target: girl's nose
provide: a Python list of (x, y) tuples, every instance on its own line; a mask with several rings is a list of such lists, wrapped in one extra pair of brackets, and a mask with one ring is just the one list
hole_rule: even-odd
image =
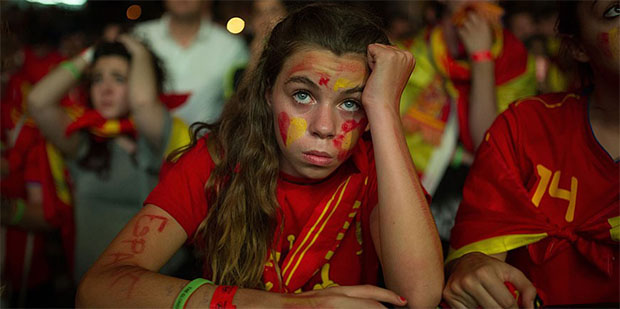
[(337, 120), (335, 115), (336, 111), (333, 110), (329, 104), (318, 104), (313, 111), (313, 114), (310, 120), (309, 126), (309, 130), (312, 135), (318, 137), (322, 139), (330, 139), (335, 137), (337, 128)]

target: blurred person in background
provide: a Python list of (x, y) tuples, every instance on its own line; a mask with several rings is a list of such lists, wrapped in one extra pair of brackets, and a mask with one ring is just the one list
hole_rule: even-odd
[(557, 12), (553, 2), (537, 1), (509, 1), (503, 4), (507, 12), (505, 19), (507, 27), (518, 38), (522, 41), (535, 60), (535, 67), (538, 93), (558, 92), (577, 89), (579, 86), (577, 78), (571, 72), (567, 65), (561, 61), (559, 53), (561, 40), (557, 34), (555, 28), (557, 17)]
[[(75, 228), (74, 276), (76, 283), (127, 221), (140, 209), (142, 201), (157, 182), (159, 169), (165, 155), (171, 150), (189, 141), (187, 126), (180, 120), (172, 118), (159, 98), (162, 88), (163, 74), (155, 57), (139, 42), (123, 34), (116, 42), (103, 42), (73, 58), (62, 63), (34, 86), (28, 97), (28, 110), (47, 141), (58, 149), (58, 156), (63, 158), (73, 182), (72, 197)], [(76, 114), (74, 110), (62, 108), (61, 98), (73, 88), (89, 68), (88, 80), (87, 111)], [(168, 268), (171, 272), (176, 271), (181, 259), (177, 258)]]
[(245, 43), (241, 38), (233, 36), (210, 20), (209, 11), (212, 1), (180, 0), (165, 0), (166, 13), (159, 19), (146, 22), (137, 25), (134, 30), (134, 34), (145, 41), (162, 61), (169, 78), (165, 87), (165, 91), (170, 94), (188, 95), (187, 100), (177, 106), (170, 106), (174, 115), (183, 119), (186, 123), (191, 124), (197, 121), (206, 122), (213, 122), (218, 119), (225, 101), (224, 94), (227, 73), (248, 61), (248, 51)]
[[(582, 80), (583, 88), (573, 92), (551, 93), (518, 100), (496, 119), (480, 147), (466, 183), (451, 240), (451, 249), (446, 261), (447, 281), (443, 296), (452, 308), (534, 307), (536, 294), (544, 305), (555, 307), (617, 308), (620, 301), (620, 266), (619, 262), (620, 214), (620, 121), (619, 117), (620, 51), (620, 4), (616, 1), (572, 1), (558, 3), (559, 18), (558, 30), (563, 39), (562, 44)], [(519, 297), (516, 301), (509, 291), (511, 284)]]
[[(0, 234), (2, 249), (2, 282), (6, 285), (2, 298), (9, 306), (26, 307), (38, 307), (54, 305), (67, 305), (67, 295), (71, 294), (69, 269), (70, 264), (72, 216), (65, 216), (70, 210), (70, 203), (59, 205), (56, 196), (56, 187), (51, 177), (45, 140), (30, 117), (26, 105), (26, 99), (32, 86), (63, 60), (73, 55), (84, 46), (84, 41), (75, 37), (84, 37), (84, 32), (66, 20), (50, 22), (64, 17), (63, 12), (55, 10), (29, 11), (9, 10), (11, 15), (3, 30), (3, 52), (7, 43), (14, 48), (3, 55), (2, 67), (3, 85), (1, 103), (2, 162), (0, 186), (2, 195), (1, 216), (2, 228)], [(62, 102), (67, 106), (78, 93), (72, 90)], [(14, 31), (23, 23), (29, 26), (30, 31), (18, 34)], [(53, 228), (62, 228), (60, 237)], [(46, 210), (57, 209), (55, 213)]]
[(421, 174), (423, 185), (433, 197), (431, 208), (435, 217), (440, 235), (446, 246), (459, 202), (463, 184), (473, 153), (482, 140), (486, 131), (498, 113), (507, 108), (508, 104), (518, 98), (536, 93), (536, 82), (534, 74), (534, 64), (522, 43), (501, 25), (500, 20), (503, 10), (492, 2), (478, 1), (444, 1), (443, 15), (436, 26), (427, 28), (412, 39), (398, 43), (401, 48), (411, 51), (416, 57), (417, 63), (401, 99), (401, 112), (408, 145), (417, 169)]

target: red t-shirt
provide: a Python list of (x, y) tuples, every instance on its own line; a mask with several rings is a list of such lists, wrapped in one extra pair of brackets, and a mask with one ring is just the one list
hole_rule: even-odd
[(465, 185), (463, 200), (456, 218), (456, 225), (452, 231), (450, 259), (471, 251), (500, 252), (499, 247), (509, 250), (507, 262), (519, 268), (534, 284), (546, 305), (587, 304), (619, 301), (620, 282), (618, 261), (619, 166), (596, 140), (589, 122), (587, 97), (569, 93), (556, 93), (516, 101), (494, 123), (480, 147)]
[[(276, 195), (284, 217), (284, 232), (280, 239), (273, 239), (283, 275), (284, 292), (304, 291), (336, 285), (377, 284), (378, 259), (370, 236), (369, 221), (370, 213), (377, 203), (377, 185), (372, 143), (361, 138), (354, 155), (329, 177), (319, 181), (300, 179), (281, 173), (277, 183)], [(205, 185), (215, 165), (208, 150), (205, 137), (198, 144), (182, 156), (166, 173), (143, 204), (154, 204), (169, 213), (186, 231), (190, 243), (195, 241), (194, 235), (198, 227), (207, 215), (208, 207), (205, 191)], [(278, 291), (277, 284), (267, 266), (264, 277), (267, 290)], [(366, 171), (360, 178), (360, 171)]]

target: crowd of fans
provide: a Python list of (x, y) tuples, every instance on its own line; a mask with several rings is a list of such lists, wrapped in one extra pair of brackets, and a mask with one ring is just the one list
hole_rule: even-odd
[[(379, 284), (407, 299), (379, 290), (339, 290), (333, 293), (403, 306), (441, 305), (451, 307), (494, 307), (620, 303), (618, 268), (619, 210), (618, 87), (620, 6), (614, 1), (412, 1), (346, 2), (330, 7), (322, 0), (313, 8), (319, 12), (326, 6), (324, 25), (312, 25), (313, 12), (305, 1), (264, 0), (243, 2), (163, 0), (161, 16), (150, 20), (96, 22), (83, 13), (35, 5), (2, 4), (1, 85), (1, 301), (3, 307), (69, 307), (78, 305), (114, 305), (115, 295), (101, 302), (91, 290), (123, 283), (129, 297), (146, 269), (186, 280), (161, 291), (174, 299), (187, 282), (199, 276), (240, 289), (240, 302), (259, 295), (241, 294), (241, 288), (255, 288), (320, 297), (308, 290), (340, 285)], [(295, 239), (301, 239), (305, 230), (287, 225), (313, 216), (312, 211), (264, 210), (273, 204), (293, 203), (290, 199), (328, 199), (348, 169), (368, 170), (362, 192), (349, 203), (363, 202), (357, 217), (344, 214), (343, 249), (358, 240), (363, 274), (353, 283), (331, 281), (329, 263), (317, 268), (307, 283), (290, 284), (288, 261), (279, 257), (298, 254)], [(348, 99), (353, 117), (342, 124), (343, 136), (328, 132), (319, 106), (288, 115), (275, 90), (305, 83), (318, 99), (332, 98), (321, 86), (360, 92), (356, 102)], [(288, 156), (307, 137), (339, 140), (338, 164), (326, 175), (300, 171)], [(327, 28), (334, 19), (360, 15), (357, 27), (379, 24), (386, 33), (354, 42), (368, 46), (368, 52), (312, 36), (322, 28), (326, 36), (352, 36), (355, 31)], [(383, 98), (398, 100), (395, 144), (383, 130), (392, 124), (372, 102), (371, 90), (381, 89), (378, 79), (400, 92)], [(404, 284), (401, 277), (429, 260), (444, 260), (446, 269), (424, 265), (428, 285)], [(239, 35), (228, 33), (222, 23), (241, 6), (248, 19), (246, 29)], [(404, 229), (381, 202), (394, 203), (406, 220), (408, 204), (421, 209)], [(304, 77), (281, 82), (283, 73), (309, 72), (323, 66), (316, 82)], [(250, 277), (253, 270), (243, 266), (267, 257), (263, 281)], [(172, 231), (159, 238), (146, 238), (149, 229), (162, 231), (167, 224), (185, 233), (182, 241)], [(229, 210), (255, 199), (264, 215)], [(281, 237), (282, 249), (258, 249), (265, 238)], [(414, 72), (407, 76), (408, 61), (399, 67), (395, 61), (411, 54), (415, 60)], [(411, 248), (442, 247), (424, 254), (408, 251), (406, 241), (417, 238)], [(307, 90), (288, 93), (297, 103), (313, 96)], [(396, 232), (415, 234), (413, 238), (402, 236), (402, 251), (389, 244), (400, 241)], [(147, 302), (117, 302), (121, 305), (156, 305), (155, 296)], [(356, 58), (364, 57), (365, 76), (355, 69)], [(187, 204), (194, 218), (191, 224), (179, 209)], [(321, 154), (312, 153), (314, 164), (328, 166)], [(155, 241), (176, 249), (151, 251)], [(210, 210), (195, 210), (195, 194)], [(425, 300), (407, 290), (427, 288)], [(143, 269), (111, 268), (126, 262)], [(261, 115), (260, 100), (274, 115)], [(339, 244), (322, 255), (329, 261)], [(379, 74), (391, 64), (393, 77)], [(238, 252), (240, 263), (224, 261)], [(293, 201), (307, 208), (318, 207), (310, 202)], [(141, 252), (151, 252), (153, 258), (137, 258)], [(435, 294), (433, 276), (443, 289)], [(222, 249), (223, 241), (241, 244)], [(425, 228), (426, 213), (435, 223)], [(363, 10), (377, 15), (364, 20)], [(277, 172), (264, 176), (267, 165)], [(284, 19), (293, 11), (298, 21)], [(299, 54), (306, 57), (291, 69)], [(391, 173), (397, 166), (406, 176)], [(382, 219), (373, 217), (376, 204)], [(382, 150), (395, 148), (390, 158)], [(343, 259), (336, 252), (332, 265)], [(248, 225), (246, 230), (225, 225)], [(207, 174), (195, 176), (194, 168)], [(402, 274), (394, 267), (402, 263)], [(274, 305), (267, 297), (263, 305)]]

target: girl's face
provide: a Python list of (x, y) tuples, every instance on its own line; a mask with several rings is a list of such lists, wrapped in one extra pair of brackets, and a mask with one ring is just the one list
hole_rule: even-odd
[(367, 119), (361, 103), (362, 91), (369, 74), (364, 55), (348, 54), (338, 56), (329, 51), (322, 49), (317, 50), (303, 49), (289, 56), (285, 62), (271, 91), (266, 94), (266, 98), (273, 111), (276, 135), (280, 150), (280, 170), (292, 176), (314, 179), (321, 179), (328, 176), (349, 158), (354, 147), (367, 125)]
[(578, 6), (578, 16), (581, 29), (579, 40), (584, 51), (587, 57), (579, 60), (591, 62), (590, 63), (594, 71), (607, 75), (612, 74), (618, 77), (620, 70), (620, 42), (619, 38), (620, 34), (620, 3), (617, 1), (600, 1), (582, 1)]
[(92, 82), (90, 90), (91, 100), (94, 108), (106, 119), (114, 119), (125, 116), (129, 112), (128, 91), (128, 85), (127, 81), (128, 77), (129, 64), (127, 60), (120, 56), (103, 56), (97, 59), (93, 68), (92, 78)]

